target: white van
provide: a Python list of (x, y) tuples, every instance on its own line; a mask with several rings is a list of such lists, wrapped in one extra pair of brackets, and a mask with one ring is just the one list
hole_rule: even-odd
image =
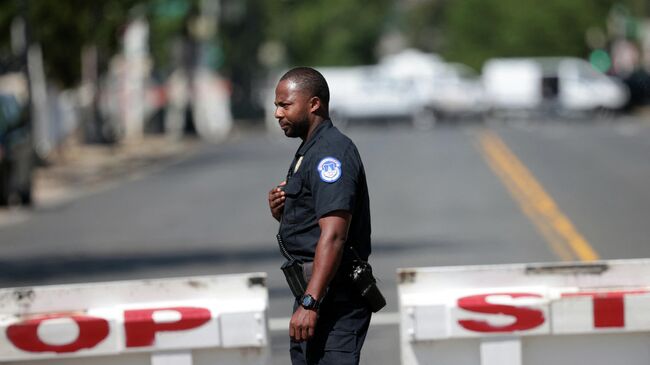
[(620, 109), (628, 102), (629, 92), (624, 84), (597, 71), (587, 61), (577, 58), (559, 57), (557, 58), (519, 58), (493, 59), (485, 62), (482, 79), (487, 101), (491, 109), (495, 113), (516, 111), (529, 113), (544, 112), (566, 113), (577, 112), (589, 112)]
[(357, 119), (375, 120), (380, 119), (388, 120), (397, 119), (403, 119), (410, 120), (415, 128), (426, 129), (432, 127), (435, 122), (434, 115), (429, 106), (432, 96), (435, 92), (435, 78), (446, 69), (441, 58), (434, 54), (424, 53), (410, 48), (399, 53), (384, 57), (377, 65), (342, 67), (317, 67), (329, 84), (331, 98), (330, 111), (333, 119), (342, 124)]

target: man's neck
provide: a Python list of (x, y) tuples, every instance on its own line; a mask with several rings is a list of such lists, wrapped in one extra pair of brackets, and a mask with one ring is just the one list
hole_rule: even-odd
[(303, 139), (303, 141), (307, 141), (312, 137), (314, 132), (316, 129), (325, 119), (319, 116), (317, 116), (311, 121), (306, 135)]

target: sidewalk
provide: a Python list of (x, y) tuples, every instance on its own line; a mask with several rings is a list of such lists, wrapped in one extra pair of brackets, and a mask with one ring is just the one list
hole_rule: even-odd
[(99, 190), (115, 182), (136, 177), (156, 169), (165, 164), (180, 160), (197, 151), (202, 142), (197, 138), (187, 138), (177, 141), (173, 141), (163, 136), (147, 136), (140, 141), (112, 145), (89, 145), (72, 142), (66, 145), (52, 158), (49, 166), (36, 168), (34, 179), (34, 206), (46, 206), (56, 204), (70, 199), (76, 196)]

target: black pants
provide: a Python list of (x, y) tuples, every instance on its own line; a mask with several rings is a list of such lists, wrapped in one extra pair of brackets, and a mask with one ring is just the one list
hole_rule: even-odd
[[(290, 346), (291, 361), (293, 365), (355, 365), (359, 364), (361, 350), (370, 324), (371, 312), (361, 297), (351, 283), (333, 283), (321, 304), (319, 315), (313, 338), (305, 342), (297, 342), (291, 341)], [(297, 300), (294, 304), (294, 313), (299, 304)]]

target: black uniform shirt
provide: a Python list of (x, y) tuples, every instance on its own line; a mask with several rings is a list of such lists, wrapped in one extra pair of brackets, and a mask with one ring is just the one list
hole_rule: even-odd
[[(301, 144), (290, 167), (285, 188), (286, 197), (283, 215), (280, 227), (280, 233), (288, 250), (293, 256), (308, 261), (313, 261), (318, 241), (321, 233), (318, 220), (328, 213), (338, 210), (351, 212), (352, 217), (346, 246), (353, 246), (362, 259), (367, 260), (371, 250), (370, 239), (371, 234), (369, 200), (365, 172), (360, 156), (354, 143), (334, 126), (331, 121), (325, 120), (317, 126), (310, 139)], [(353, 258), (348, 250), (344, 250), (344, 260)]]

